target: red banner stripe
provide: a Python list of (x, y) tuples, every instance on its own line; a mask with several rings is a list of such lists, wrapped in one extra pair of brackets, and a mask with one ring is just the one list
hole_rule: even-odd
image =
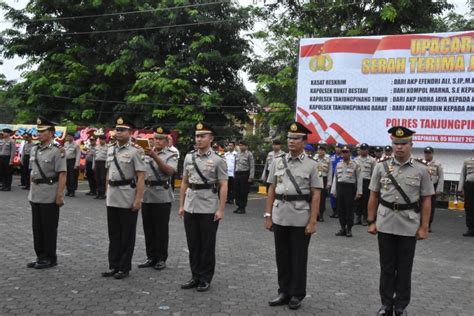
[[(371, 54), (381, 50), (391, 50), (398, 49), (402, 50), (406, 49), (410, 49), (412, 39), (422, 39), (443, 38), (435, 35), (392, 35), (390, 36), (386, 36), (381, 39), (355, 38), (340, 38), (330, 39), (321, 44), (304, 45), (300, 47), (300, 57), (309, 57), (326, 53), (348, 53)], [(453, 35), (449, 37), (462, 37), (469, 36), (474, 37), (474, 32), (470, 31), (462, 34)]]

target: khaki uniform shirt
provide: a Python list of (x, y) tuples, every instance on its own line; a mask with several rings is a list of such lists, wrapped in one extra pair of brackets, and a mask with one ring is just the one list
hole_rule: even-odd
[(244, 171), (249, 171), (249, 178), (254, 178), (255, 172), (255, 161), (252, 153), (248, 150), (244, 152), (238, 152), (235, 159), (235, 172)]
[[(311, 188), (323, 189), (323, 179), (318, 175), (316, 162), (310, 158), (304, 153), (297, 157), (293, 157), (289, 154), (277, 157), (271, 165), (267, 180), (267, 182), (275, 185), (275, 194), (298, 195), (298, 192), (288, 176), (282, 159), (286, 159), (290, 171), (303, 194), (311, 194)], [(275, 199), (272, 210), (272, 220), (275, 224), (284, 226), (305, 227), (308, 223), (310, 216), (310, 203), (306, 201), (283, 201)]]
[[(108, 169), (108, 180), (113, 181), (136, 179), (136, 172), (146, 171), (146, 167), (144, 162), (145, 156), (143, 150), (139, 147), (130, 143), (120, 146), (117, 144), (113, 146), (109, 146), (107, 156), (106, 166)], [(132, 188), (130, 185), (116, 186), (110, 186), (108, 183), (106, 205), (109, 207), (113, 207), (130, 209), (132, 208), (136, 193), (136, 188)], [(122, 179), (114, 161), (114, 152), (117, 159), (117, 161), (124, 175), (125, 179)]]
[(70, 143), (69, 142), (65, 142), (64, 146), (66, 159), (75, 159), (75, 167), (78, 167), (80, 163), (80, 159), (81, 151), (79, 145), (75, 142), (74, 141)]
[(5, 138), (0, 140), (0, 156), (10, 156), (10, 163), (13, 163), (16, 152), (16, 146), (15, 141), (9, 138)]
[[(411, 158), (402, 165), (394, 158), (388, 158), (387, 162), (392, 174), (408, 197), (412, 203), (419, 201), (421, 197), (434, 195), (434, 189), (429, 175), (427, 166), (413, 158)], [(378, 231), (385, 233), (404, 236), (415, 236), (420, 224), (420, 213), (416, 213), (414, 210), (396, 211), (379, 204), (377, 212), (376, 226)], [(406, 204), (404, 199), (387, 176), (383, 163), (385, 162), (379, 162), (376, 166), (369, 187), (371, 191), (380, 193), (380, 198), (388, 202), (395, 203)]]
[(100, 145), (96, 145), (96, 149), (94, 153), (93, 160), (93, 169), (95, 169), (95, 162), (98, 161), (106, 161), (107, 159), (107, 155), (109, 146), (107, 144), (103, 145), (103, 146), (99, 144)]
[(266, 159), (264, 167), (261, 178), (261, 181), (266, 181), (266, 179), (270, 170), (271, 165), (275, 158), (285, 154), (285, 152), (280, 150), (279, 152), (272, 151), (268, 153)]
[[(161, 185), (157, 186), (152, 186), (146, 185), (145, 188), (143, 200), (143, 203), (170, 203), (174, 200), (174, 196), (171, 185), (171, 177), (162, 172), (153, 158), (149, 156), (145, 156), (146, 172), (145, 176), (145, 180), (152, 181), (168, 181), (168, 189)], [(157, 153), (159, 157), (168, 165), (172, 167), (175, 173), (177, 171), (178, 163), (178, 159), (177, 154), (167, 148), (162, 150)], [(155, 173), (151, 167), (152, 164), (157, 173), (159, 177), (156, 177)]]
[(318, 174), (321, 177), (327, 177), (327, 186), (331, 186), (332, 182), (333, 174), (331, 165), (331, 161), (330, 156), (326, 155), (320, 159), (319, 155), (316, 155), (313, 159), (316, 161)]
[[(204, 184), (204, 182), (196, 171), (192, 161), (192, 156), (195, 155), (195, 160), (198, 167), (203, 175), (207, 180), (209, 184), (215, 184), (222, 180), (228, 180), (226, 160), (210, 149), (205, 154), (201, 154), (197, 151), (192, 151), (186, 155), (183, 166), (183, 176), (187, 176), (189, 184)], [(186, 192), (184, 210), (189, 213), (204, 214), (214, 214), (218, 209), (218, 194), (213, 192), (212, 189), (194, 190), (188, 188)]]
[(460, 179), (458, 189), (460, 191), (462, 191), (464, 187), (465, 182), (474, 182), (474, 157), (465, 160), (461, 171)]
[(356, 194), (362, 194), (362, 178), (360, 168), (358, 164), (351, 160), (347, 165), (342, 159), (336, 166), (336, 170), (334, 176), (331, 189), (331, 194), (337, 195), (337, 183), (350, 183), (355, 184), (357, 189)]
[(90, 146), (87, 150), (86, 157), (86, 161), (88, 162), (92, 162), (96, 151), (96, 146)]
[(359, 156), (354, 159), (354, 163), (355, 162), (359, 165), (361, 173), (361, 176), (363, 180), (367, 179), (370, 180), (372, 176), (373, 171), (377, 162), (376, 163), (376, 159), (370, 156), (365, 157)]
[[(41, 168), (47, 178), (57, 177), (58, 173), (67, 171), (65, 155), (61, 153), (60, 148), (52, 143), (42, 146), (39, 144), (33, 146), (31, 151), (29, 168), (31, 169), (31, 179), (43, 179), (35, 161), (37, 161)], [(32, 182), (30, 188), (28, 198), (30, 202), (44, 204), (55, 203), (58, 186), (58, 182), (51, 184), (44, 183), (38, 184)]]
[(437, 192), (443, 192), (444, 190), (444, 173), (443, 168), (440, 162), (435, 160), (431, 160), (430, 162), (424, 161), (427, 164), (429, 173), (433, 184), (437, 184), (436, 191)]

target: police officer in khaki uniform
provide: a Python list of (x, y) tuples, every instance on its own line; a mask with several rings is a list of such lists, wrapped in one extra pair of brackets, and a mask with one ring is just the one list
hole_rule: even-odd
[(474, 157), (465, 160), (462, 167), (458, 189), (458, 191), (464, 195), (466, 224), (468, 229), (462, 236), (469, 237), (474, 237)]
[(384, 159), (388, 157), (392, 157), (393, 153), (393, 151), (392, 146), (388, 145), (384, 147), (384, 153), (382, 158)]
[(270, 167), (275, 158), (285, 154), (285, 152), (281, 150), (281, 141), (278, 139), (274, 139), (272, 142), (272, 151), (268, 153), (266, 158), (264, 167), (261, 178), (259, 179), (263, 182), (266, 183), (267, 187), (267, 193), (270, 184), (266, 181), (269, 173)]
[(444, 190), (444, 173), (443, 168), (440, 162), (433, 159), (434, 149), (430, 146), (424, 148), (424, 161), (428, 167), (428, 171), (430, 175), (434, 188), (435, 194), (431, 198), (431, 212), (429, 224), (429, 232), (433, 232), (431, 228), (434, 217), (436, 206), (436, 200), (437, 196), (441, 196)]
[(241, 214), (245, 214), (247, 204), (250, 185), (254, 178), (255, 170), (255, 161), (252, 153), (248, 149), (248, 144), (245, 140), (241, 140), (239, 143), (240, 150), (237, 154), (235, 160), (234, 184), (234, 188), (236, 204), (238, 206), (234, 213)]
[(179, 216), (184, 219), (184, 224), (189, 252), (189, 256), (192, 279), (181, 285), (182, 289), (197, 288), (197, 291), (203, 292), (209, 290), (215, 268), (215, 253), (216, 235), (219, 222), (224, 216), (225, 203), (227, 198), (227, 167), (225, 159), (211, 150), (211, 144), (214, 139), (215, 131), (209, 124), (200, 122), (195, 125), (195, 141), (197, 149), (187, 154), (184, 161), (183, 170), (183, 176), (180, 194)]
[(67, 189), (66, 196), (73, 197), (75, 196), (75, 191), (77, 190), (80, 161), (81, 151), (79, 146), (74, 140), (74, 133), (70, 132), (72, 133), (68, 133), (64, 147), (66, 157), (67, 169), (67, 178), (66, 185)]
[(165, 269), (168, 256), (169, 224), (171, 205), (174, 200), (174, 196), (171, 185), (171, 181), (173, 174), (177, 171), (178, 159), (176, 153), (168, 149), (168, 136), (170, 131), (160, 126), (153, 127), (154, 135), (154, 140), (149, 140), (152, 145), (152, 149), (145, 150), (146, 155), (145, 158), (146, 169), (145, 180), (145, 189), (142, 207), (142, 216), (147, 258), (146, 261), (138, 266), (140, 268), (153, 267), (157, 270), (161, 270)]
[(30, 157), (31, 150), (33, 146), (32, 137), (31, 133), (25, 133), (24, 135), (24, 139), (25, 143), (23, 145), (21, 156), (21, 170), (23, 182), (24, 187), (21, 189), (27, 190), (31, 189), (30, 188), (30, 174), (31, 170), (29, 164), (31, 155)]
[(273, 231), (274, 235), (279, 288), (277, 297), (269, 302), (270, 307), (287, 304), (290, 309), (298, 309), (306, 295), (306, 285), (308, 250), (311, 235), (315, 233), (320, 202), (320, 195), (323, 184), (322, 177), (318, 174), (316, 162), (308, 157), (304, 151), (304, 146), (307, 139), (307, 135), (311, 133), (306, 127), (295, 121), (288, 126), (288, 147), (289, 153), (275, 159), (271, 166), (267, 180), (270, 184), (264, 217), (265, 221), (264, 225), (266, 229)]
[(362, 143), (359, 148), (360, 148), (360, 155), (353, 160), (359, 165), (361, 173), (362, 181), (362, 195), (357, 204), (355, 225), (360, 225), (367, 226), (367, 209), (368, 201), (370, 194), (369, 186), (372, 174), (376, 164), (376, 159), (368, 155), (369, 145), (365, 143)]
[(427, 238), (431, 208), (431, 196), (434, 192), (427, 166), (421, 161), (411, 157), (412, 141), (412, 136), (415, 132), (404, 127), (396, 126), (387, 130), (391, 135), (394, 152), (394, 157), (388, 157), (377, 164), (369, 186), (370, 192), (368, 211), (368, 232), (372, 234), (378, 234), (378, 240), (381, 270), (380, 281), (380, 293), (382, 305), (377, 315), (393, 315), (394, 310), (396, 316), (407, 315), (406, 308), (410, 302), (411, 294), (411, 276), (416, 244), (416, 240), (422, 240)]
[(336, 236), (341, 236), (352, 237), (352, 228), (354, 221), (354, 212), (355, 200), (358, 200), (362, 194), (362, 179), (359, 165), (350, 159), (351, 152), (349, 146), (344, 145), (341, 149), (343, 160), (337, 164), (331, 189), (331, 193), (337, 198), (337, 207), (341, 229), (336, 234)]
[(56, 244), (57, 246), (57, 231), (60, 211), (60, 207), (64, 205), (64, 191), (66, 179), (66, 160), (61, 150), (54, 142), (55, 127), (56, 123), (51, 122), (43, 117), (38, 117), (37, 122), (38, 138), (40, 143), (32, 147), (30, 160), (31, 176), (31, 184), (28, 197), (32, 210), (32, 220), (34, 247), (37, 256), (36, 260), (27, 264), (27, 268), (43, 269), (52, 267), (57, 265)]
[(85, 156), (86, 164), (86, 175), (88, 182), (90, 191), (85, 194), (91, 196), (96, 196), (97, 194), (97, 184), (94, 170), (93, 169), (93, 162), (96, 150), (97, 144), (96, 145), (97, 139), (92, 135), (89, 139), (89, 148), (87, 148), (86, 157)]
[(15, 141), (11, 139), (12, 130), (8, 128), (4, 128), (2, 131), (3, 135), (3, 139), (0, 140), (0, 177), (2, 180), (2, 191), (11, 191), (13, 168), (14, 159), (16, 152), (16, 148)]
[(377, 145), (374, 149), (374, 157), (376, 161), (377, 162), (378, 162), (382, 159), (382, 155), (383, 151), (382, 147), (378, 146)]
[(104, 134), (96, 135), (99, 139), (99, 143), (96, 147), (94, 154), (93, 160), (93, 164), (92, 168), (93, 168), (96, 179), (97, 189), (97, 194), (95, 199), (105, 199), (106, 183), (106, 178), (107, 174), (106, 163), (108, 148), (108, 146), (106, 142), (106, 138)]
[(317, 163), (317, 167), (318, 175), (323, 178), (323, 188), (321, 191), (321, 196), (320, 201), (318, 221), (324, 222), (324, 214), (326, 206), (326, 199), (328, 195), (328, 191), (331, 187), (333, 175), (332, 172), (331, 159), (326, 153), (326, 144), (318, 144), (318, 155), (314, 159)]
[(117, 142), (114, 146), (110, 146), (108, 150), (106, 166), (108, 170), (107, 177), (108, 181), (106, 202), (107, 208), (107, 217), (109, 241), (109, 249), (108, 253), (109, 265), (109, 271), (102, 273), (103, 277), (113, 277), (116, 279), (122, 279), (129, 276), (135, 243), (137, 218), (138, 212), (141, 208), (144, 189), (144, 179), (146, 167), (144, 161), (145, 155), (141, 147), (131, 143), (130, 137), (133, 125), (130, 121), (122, 117), (117, 117), (115, 129)]

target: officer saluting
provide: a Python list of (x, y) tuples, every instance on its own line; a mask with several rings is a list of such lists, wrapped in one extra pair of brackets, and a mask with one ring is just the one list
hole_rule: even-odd
[(276, 158), (270, 168), (267, 180), (270, 185), (266, 204), (265, 223), (265, 228), (274, 232), (277, 269), (278, 269), (278, 297), (268, 302), (270, 306), (275, 306), (287, 304), (290, 309), (297, 309), (301, 306), (301, 302), (306, 295), (306, 282), (308, 250), (311, 235), (315, 234), (320, 200), (320, 193), (323, 188), (322, 178), (318, 174), (316, 162), (308, 157), (303, 150), (307, 137), (311, 132), (304, 126), (296, 121), (289, 125), (288, 132), (288, 145), (289, 153)]
[(404, 127), (396, 126), (387, 130), (391, 135), (394, 152), (394, 157), (387, 157), (377, 164), (373, 173), (369, 188), (371, 192), (368, 207), (368, 232), (372, 234), (378, 234), (378, 240), (381, 270), (380, 283), (380, 293), (382, 305), (377, 315), (392, 315), (394, 309), (396, 316), (407, 315), (406, 308), (410, 302), (411, 292), (411, 276), (416, 244), (416, 240), (422, 240), (428, 238), (428, 231), (431, 206), (431, 196), (434, 192), (427, 166), (420, 161), (411, 157), (412, 141), (412, 136), (415, 132)]
[(145, 185), (146, 185), (143, 199), (142, 212), (143, 226), (145, 237), (147, 260), (138, 266), (140, 268), (153, 267), (157, 270), (161, 270), (165, 268), (168, 255), (169, 224), (171, 205), (174, 200), (174, 196), (171, 185), (171, 181), (173, 174), (177, 171), (178, 159), (176, 154), (168, 148), (168, 136), (170, 131), (160, 126), (153, 127), (154, 135), (154, 140), (149, 141), (154, 145), (152, 149), (147, 149), (145, 159), (146, 166)]
[(131, 266), (132, 258), (135, 244), (136, 230), (136, 225), (138, 212), (141, 207), (144, 189), (144, 177), (146, 168), (144, 161), (144, 152), (138, 145), (132, 144), (130, 140), (133, 124), (124, 118), (120, 117), (116, 121), (115, 132), (116, 130), (116, 144), (109, 147), (107, 155), (107, 165), (108, 170), (107, 177), (108, 181), (106, 202), (107, 208), (107, 217), (109, 240), (109, 249), (108, 253), (109, 265), (109, 271), (102, 273), (103, 277), (113, 277), (117, 279), (122, 279), (128, 277)]
[(211, 143), (213, 142), (215, 133), (213, 128), (207, 124), (200, 122), (195, 125), (195, 134), (196, 150), (192, 151), (186, 155), (183, 166), (183, 176), (180, 194), (179, 216), (184, 219), (184, 224), (189, 252), (189, 256), (192, 278), (187, 282), (181, 285), (182, 289), (196, 288), (201, 292), (209, 290), (215, 268), (215, 251), (216, 237), (219, 221), (223, 218), (225, 205), (227, 197), (227, 167), (225, 159), (211, 150)]
[(28, 268), (42, 269), (52, 267), (57, 265), (56, 247), (57, 241), (57, 230), (59, 218), (59, 209), (64, 203), (64, 191), (66, 179), (66, 160), (63, 153), (53, 142), (56, 124), (40, 116), (37, 120), (38, 139), (40, 143), (32, 147), (30, 160), (31, 176), (31, 184), (28, 198), (32, 209), (32, 219), (34, 247), (37, 256), (36, 260), (27, 264)]

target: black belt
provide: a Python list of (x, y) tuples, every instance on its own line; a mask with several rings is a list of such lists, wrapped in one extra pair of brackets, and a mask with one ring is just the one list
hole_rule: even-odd
[(275, 194), (275, 199), (283, 201), (305, 201), (309, 202), (311, 199), (311, 195), (307, 194), (299, 195), (293, 195), (279, 194)]
[(115, 181), (109, 180), (108, 183), (109, 185), (114, 187), (119, 186), (131, 185), (133, 188), (135, 184), (135, 180), (133, 179), (129, 179), (131, 180), (123, 180)]
[(213, 184), (201, 184), (189, 183), (189, 189), (190, 187), (193, 191), (198, 190), (208, 189), (212, 189), (216, 186)]
[(36, 179), (32, 179), (31, 181), (35, 184), (47, 184), (51, 185), (57, 182), (58, 182), (59, 178), (60, 177), (56, 176), (54, 177), (43, 179), (44, 178)]
[(250, 173), (250, 170), (246, 170), (248, 171), (235, 171), (235, 174), (241, 174)]
[(394, 202), (395, 203), (388, 202), (382, 199), (380, 199), (380, 204), (395, 211), (415, 210), (415, 212), (419, 213), (419, 206), (418, 202), (407, 204), (401, 204)]
[(145, 185), (150, 186), (169, 186), (169, 185), (168, 181), (153, 181), (145, 180)]

